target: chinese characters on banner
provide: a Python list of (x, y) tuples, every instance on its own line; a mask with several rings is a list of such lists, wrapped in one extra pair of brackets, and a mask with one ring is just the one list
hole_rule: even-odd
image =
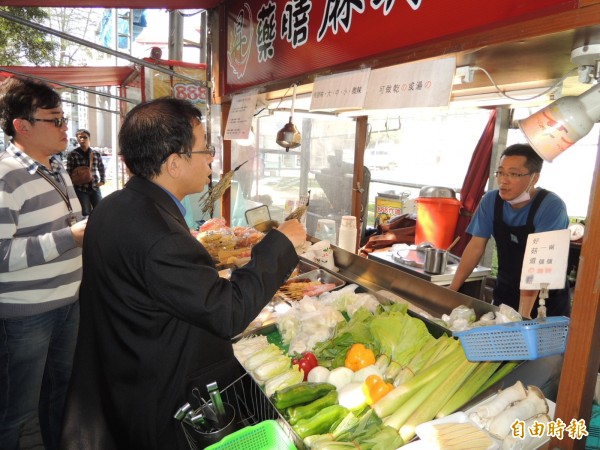
[(359, 109), (363, 106), (369, 78), (370, 69), (364, 69), (355, 71), (325, 76), (320, 76), (316, 78), (312, 92), (310, 108), (311, 111), (339, 109)]
[(455, 57), (433, 60), (403, 64), (371, 71), (364, 105), (364, 109), (389, 109), (415, 107), (426, 107), (447, 106), (451, 96), (452, 83), (456, 68), (456, 62)]
[(543, 283), (548, 283), (547, 289), (563, 289), (565, 284), (568, 261), (568, 255), (570, 243), (570, 233), (568, 229), (537, 233), (532, 233), (528, 237), (521, 275), (520, 289), (525, 290), (535, 290), (540, 288)]
[(257, 99), (258, 91), (255, 90), (245, 94), (233, 96), (232, 104), (229, 113), (225, 130), (224, 139), (228, 140), (237, 139), (248, 139), (252, 124), (252, 120), (255, 109)]
[(314, 74), (345, 64), (348, 68), (363, 63), (365, 68), (381, 57), (388, 57), (393, 53), (429, 43), (440, 42), (451, 36), (468, 33), (472, 30), (492, 29), (508, 22), (517, 22), (577, 8), (577, 2), (570, 0), (489, 0), (485, 2), (477, 0), (273, 0), (232, 0), (227, 3), (227, 25), (223, 31), (226, 59), (220, 62), (225, 70), (224, 94), (229, 94), (270, 82)]

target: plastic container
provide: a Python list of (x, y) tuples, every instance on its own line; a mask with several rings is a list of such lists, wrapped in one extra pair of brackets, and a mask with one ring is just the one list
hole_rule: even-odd
[(415, 235), (415, 244), (419, 244), (423, 242), (431, 242), (436, 248), (445, 249), (451, 244), (454, 239), (460, 210), (460, 202), (453, 198), (418, 197), (417, 202), (417, 217)]
[(246, 427), (226, 437), (219, 442), (208, 447), (206, 450), (297, 450), (293, 442), (275, 420), (267, 420), (252, 426)]
[(356, 253), (357, 235), (357, 224), (356, 217), (352, 216), (342, 216), (340, 228), (339, 232), (339, 236), (338, 247), (343, 249), (352, 253)]
[(552, 355), (564, 353), (566, 345), (570, 318), (562, 317), (549, 317), (544, 320), (532, 320), (508, 323), (500, 325), (478, 327), (467, 331), (455, 332), (454, 336), (459, 338), (468, 360), (475, 361), (532, 360)]

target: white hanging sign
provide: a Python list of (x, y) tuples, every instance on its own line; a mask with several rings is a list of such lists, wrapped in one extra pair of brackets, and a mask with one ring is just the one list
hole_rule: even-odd
[(311, 111), (323, 110), (346, 109), (360, 109), (363, 105), (368, 83), (370, 70), (369, 68), (343, 73), (316, 77), (313, 88), (310, 107)]
[(224, 139), (228, 140), (239, 139), (248, 139), (251, 130), (252, 122), (257, 100), (258, 90), (254, 90), (247, 93), (233, 96), (224, 134)]
[(372, 70), (370, 76), (364, 105), (364, 109), (392, 109), (412, 107), (434, 107), (445, 106), (449, 104), (453, 80), (456, 68), (456, 61), (454, 57), (410, 63)]
[(536, 290), (541, 288), (542, 283), (548, 283), (548, 289), (562, 289), (565, 285), (568, 262), (568, 256), (570, 244), (570, 231), (567, 229), (537, 233), (533, 233), (528, 236), (521, 275), (520, 285), (520, 289), (525, 290)]

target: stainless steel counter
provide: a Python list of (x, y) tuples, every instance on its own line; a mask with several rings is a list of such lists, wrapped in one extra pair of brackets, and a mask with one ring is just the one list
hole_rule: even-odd
[[(404, 264), (393, 257), (393, 251), (387, 251), (385, 252), (376, 252), (369, 254), (368, 258), (384, 264), (392, 265), (390, 266), (424, 279), (438, 285), (443, 286), (450, 285), (458, 266), (457, 262), (451, 261), (448, 262), (445, 273), (437, 275), (425, 272), (423, 268), (414, 265)], [(467, 279), (466, 282), (479, 281), (490, 275), (491, 269), (478, 265)]]

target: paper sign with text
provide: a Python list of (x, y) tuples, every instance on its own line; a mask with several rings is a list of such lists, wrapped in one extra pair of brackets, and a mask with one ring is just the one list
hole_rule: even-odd
[(432, 107), (447, 106), (449, 103), (456, 66), (455, 57), (403, 64), (371, 71), (367, 92), (363, 109), (391, 109), (413, 107)]
[(340, 109), (357, 109), (362, 108), (367, 90), (367, 85), (369, 78), (370, 69), (363, 69), (354, 71), (332, 75), (318, 76), (315, 80), (311, 98), (310, 111)]
[(224, 137), (227, 140), (240, 139), (248, 139), (250, 132), (257, 99), (258, 91), (254, 90), (248, 93), (240, 95), (234, 95), (228, 117)]
[(542, 283), (548, 283), (548, 289), (561, 289), (565, 287), (568, 259), (570, 244), (570, 231), (566, 229), (537, 233), (533, 233), (528, 236), (524, 258), (520, 284), (520, 289), (525, 290), (535, 290), (540, 288)]

